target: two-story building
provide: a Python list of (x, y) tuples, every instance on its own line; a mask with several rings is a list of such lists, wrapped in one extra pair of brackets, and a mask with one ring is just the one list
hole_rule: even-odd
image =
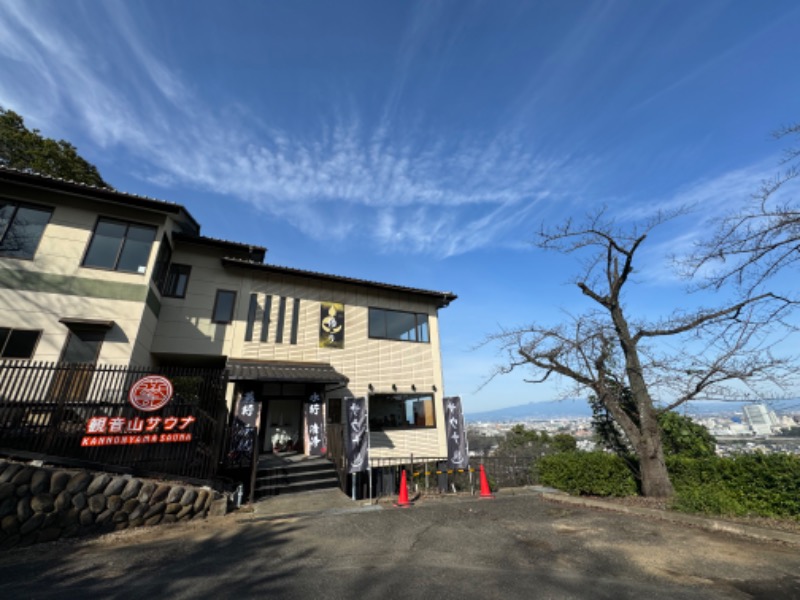
[(368, 396), (372, 457), (446, 456), (438, 311), (457, 297), (453, 294), (266, 264), (264, 247), (203, 237), (199, 225), (185, 206), (0, 167), (0, 359), (122, 365), (227, 367), (229, 374), (228, 400), (231, 407), (243, 393), (250, 393), (260, 408), (259, 452), (290, 447), (308, 453), (317, 442), (309, 437), (303, 410), (310, 397), (319, 398), (329, 424), (341, 422), (343, 397)]

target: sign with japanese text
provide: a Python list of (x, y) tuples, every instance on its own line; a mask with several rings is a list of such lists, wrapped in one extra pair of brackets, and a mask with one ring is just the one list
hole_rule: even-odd
[(327, 450), (326, 445), (326, 438), (325, 423), (322, 398), (319, 393), (313, 392), (304, 406), (305, 413), (306, 435), (308, 442), (308, 454), (311, 456), (324, 456)]
[(243, 393), (236, 403), (234, 422), (232, 427), (230, 443), (227, 461), (229, 466), (248, 466), (252, 463), (258, 432), (258, 425), (260, 413), (260, 406), (255, 399), (254, 391), (248, 391)]
[[(161, 414), (149, 416), (95, 415), (88, 418), (80, 446), (88, 447), (192, 442), (192, 426), (197, 419), (191, 415), (178, 416)], [(173, 386), (169, 379), (163, 376), (151, 375), (137, 380), (131, 387), (128, 394), (129, 403), (139, 411), (151, 413), (162, 408), (173, 398)]]
[(455, 397), (447, 397), (443, 398), (445, 418), (445, 429), (447, 440), (448, 462), (448, 467), (455, 469), (466, 469), (469, 465), (469, 454), (463, 416), (461, 398), (457, 396)]
[(319, 347), (324, 348), (335, 348), (340, 349), (344, 348), (345, 321), (344, 320), (344, 305), (340, 303), (332, 303), (322, 302), (321, 307), (319, 339)]
[(171, 399), (173, 395), (173, 386), (168, 378), (158, 375), (150, 375), (137, 380), (131, 387), (129, 391), (129, 401), (137, 410), (148, 412), (152, 412), (163, 408)]
[(347, 426), (344, 434), (348, 467), (348, 473), (355, 473), (365, 470), (368, 465), (368, 427), (366, 397), (346, 398), (345, 403)]

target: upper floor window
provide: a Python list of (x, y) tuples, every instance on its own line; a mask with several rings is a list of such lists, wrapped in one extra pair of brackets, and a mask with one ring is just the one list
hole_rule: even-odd
[(83, 266), (137, 273), (145, 273), (152, 245), (155, 238), (156, 228), (152, 226), (143, 225), (104, 218), (99, 218), (83, 261)]
[(0, 357), (4, 358), (19, 359), (28, 359), (32, 357), (42, 332), (41, 330), (27, 330), (6, 328), (0, 327)]
[(0, 256), (28, 259), (33, 259), (45, 228), (52, 214), (52, 209), (43, 207), (12, 202), (0, 198)]
[(236, 296), (236, 292), (229, 290), (217, 290), (214, 308), (212, 315), (212, 322), (219, 323), (230, 323), (233, 319)]
[(422, 342), (429, 342), (428, 315), (424, 313), (416, 313), (374, 308), (369, 308), (369, 338)]
[(170, 297), (184, 298), (186, 294), (189, 278), (191, 271), (191, 266), (183, 264), (173, 263), (168, 267), (166, 278), (161, 289), (162, 295)]
[(153, 271), (153, 280), (159, 290), (163, 293), (164, 284), (165, 284), (168, 273), (168, 268), (170, 264), (172, 256), (172, 249), (170, 243), (166, 234), (162, 238)]

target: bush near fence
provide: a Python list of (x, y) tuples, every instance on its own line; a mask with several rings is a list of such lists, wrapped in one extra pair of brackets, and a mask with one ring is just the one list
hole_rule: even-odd
[(800, 456), (784, 454), (749, 454), (730, 457), (714, 457), (699, 459), (676, 456), (667, 458), (667, 466), (676, 491), (674, 508), (683, 511), (722, 515), (778, 517), (800, 519)]

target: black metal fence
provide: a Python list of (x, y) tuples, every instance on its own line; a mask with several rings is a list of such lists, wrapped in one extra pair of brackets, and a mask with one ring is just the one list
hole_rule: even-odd
[[(533, 485), (538, 484), (536, 465), (537, 457), (527, 456), (511, 456), (507, 457), (472, 457), (468, 469), (448, 469), (446, 458), (436, 457), (421, 458), (415, 457), (403, 458), (376, 458), (370, 459), (372, 478), (372, 498), (398, 494), (402, 470), (406, 471), (409, 493), (439, 494), (450, 493), (475, 493), (480, 490), (479, 470), (482, 464), (489, 485), (493, 492), (503, 488)], [(360, 496), (366, 497), (370, 494), (368, 474), (364, 473), (360, 477), (357, 485)]]
[[(225, 398), (227, 378), (224, 369), (187, 368), (148, 368), (102, 365), (0, 361), (0, 451), (8, 454), (19, 453), (46, 458), (65, 458), (93, 465), (111, 465), (138, 473), (169, 474), (195, 479), (209, 479), (216, 474), (225, 440), (227, 417)], [(140, 412), (129, 403), (129, 391), (134, 383), (147, 375), (162, 375), (171, 381), (174, 393), (171, 401), (157, 411)]]

